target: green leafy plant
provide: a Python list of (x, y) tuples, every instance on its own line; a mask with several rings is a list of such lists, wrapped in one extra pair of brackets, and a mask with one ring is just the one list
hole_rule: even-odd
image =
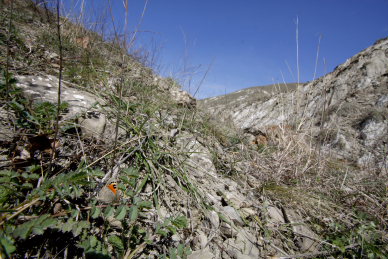
[(388, 250), (388, 248), (384, 234), (377, 226), (374, 222), (369, 219), (363, 214), (359, 212), (356, 226), (349, 228), (343, 224), (334, 222), (330, 226), (330, 232), (327, 239), (329, 240), (338, 248), (341, 255), (347, 258), (384, 258)]
[[(168, 255), (170, 259), (181, 258), (187, 258), (187, 256), (191, 254), (191, 249), (182, 244), (180, 244), (175, 248), (171, 248), (169, 249), (169, 253)], [(164, 254), (161, 258), (166, 258)]]
[[(32, 112), (29, 117), (30, 121), (34, 123), (38, 128), (39, 132), (48, 133), (52, 133), (54, 129), (54, 125), (56, 117), (57, 109), (57, 105), (49, 102), (39, 102), (41, 103), (37, 103), (33, 104), (32, 109), (31, 108)], [(62, 102), (59, 108), (60, 112), (65, 112), (68, 108), (69, 104), (66, 102)]]
[[(4, 71), (3, 76), (4, 80), (0, 81), (0, 92), (1, 96), (7, 98), (6, 95), (7, 88), (6, 87), (6, 81), (8, 80), (10, 88), (8, 91), (8, 104), (11, 109), (16, 113), (18, 125), (22, 128), (26, 128), (31, 130), (31, 133), (53, 133), (53, 126), (55, 122), (57, 109), (56, 104), (48, 102), (40, 102), (32, 103), (24, 97), (20, 88), (16, 87), (17, 80), (13, 76), (12, 74), (8, 74), (8, 78), (6, 78), (6, 74)], [(69, 106), (68, 102), (62, 102), (59, 108), (60, 112), (66, 112)]]
[(30, 172), (26, 172), (21, 174), (13, 171), (8, 170), (4, 170), (0, 171), (0, 209), (7, 209), (11, 207), (15, 203), (21, 202), (27, 192), (31, 191), (33, 188), (33, 184), (36, 183), (40, 176), (32, 171), (36, 168), (29, 167)]
[(156, 233), (162, 235), (162, 236), (166, 236), (169, 234), (174, 234), (176, 233), (178, 229), (186, 228), (187, 226), (187, 218), (184, 216), (176, 216), (178, 217), (173, 217), (165, 219), (165, 220), (162, 224), (158, 224), (157, 228), (156, 229)]

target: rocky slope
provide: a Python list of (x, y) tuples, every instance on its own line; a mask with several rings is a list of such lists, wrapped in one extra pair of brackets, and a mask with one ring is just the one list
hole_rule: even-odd
[[(0, 257), (25, 258), (234, 258), (294, 258), (383, 256), (387, 252), (385, 186), (386, 176), (352, 170), (339, 160), (323, 157), (301, 133), (290, 130), (280, 132), (270, 144), (257, 148), (247, 141), (243, 131), (196, 108), (196, 101), (171, 79), (162, 78), (127, 53), (118, 42), (106, 42), (97, 34), (63, 19), (61, 25), (62, 44), (58, 40), (54, 16), (50, 11), (35, 5), (33, 1), (13, 1), (12, 9), (9, 1), (5, 1), (0, 13), (0, 50), (9, 54), (1, 58), (0, 108)], [(267, 113), (269, 122), (276, 114)], [(266, 102), (275, 96), (265, 94)], [(58, 92), (62, 103), (58, 106)], [(63, 52), (61, 66), (60, 48)]]
[(386, 172), (388, 166), (386, 157), (388, 130), (388, 38), (377, 41), (374, 45), (351, 58), (327, 75), (309, 83), (299, 86), (298, 90), (284, 93), (280, 92), (269, 94), (254, 94), (250, 89), (239, 91), (238, 99), (232, 94), (225, 96), (201, 100), (199, 105), (215, 115), (232, 120), (234, 124), (255, 136), (267, 134), (276, 124), (299, 129), (309, 130), (311, 135), (322, 147), (325, 152), (335, 152), (338, 156), (351, 161), (363, 167), (376, 167)]

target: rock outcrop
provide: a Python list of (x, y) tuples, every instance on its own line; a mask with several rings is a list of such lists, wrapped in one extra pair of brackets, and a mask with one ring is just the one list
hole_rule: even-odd
[(286, 91), (269, 94), (264, 91), (257, 90), (257, 100), (255, 101), (250, 89), (239, 91), (239, 98), (234, 98), (232, 94), (217, 98), (211, 98), (200, 101), (199, 106), (204, 107), (214, 115), (231, 120), (246, 132), (255, 136), (268, 134), (268, 129), (276, 125), (288, 125), (297, 130), (307, 129), (311, 132), (311, 136), (328, 152), (335, 152), (337, 156), (354, 162), (361, 166), (370, 167), (375, 164), (380, 168), (388, 168), (385, 152), (388, 141), (388, 38), (385, 38), (351, 58), (327, 75), (308, 83), (299, 86), (293, 91)]
[[(107, 103), (103, 98), (81, 89), (67, 86), (69, 84), (74, 86), (74, 84), (62, 81), (61, 84), (61, 102), (67, 103), (68, 107), (66, 112), (62, 114), (61, 123), (63, 124), (69, 121), (78, 121), (76, 126), (80, 126), (83, 137), (93, 137), (100, 140), (110, 141), (115, 139), (115, 121), (114, 116), (111, 112)], [(58, 78), (50, 75), (34, 76), (25, 76), (21, 75), (16, 77), (17, 82), (16, 86), (21, 88), (26, 98), (35, 103), (44, 102), (56, 103), (58, 94)], [(196, 100), (188, 93), (180, 89), (179, 86), (168, 85), (165, 79), (160, 79), (156, 81), (156, 85), (169, 94), (172, 101), (178, 104), (186, 107), (195, 108), (196, 104)], [(122, 137), (126, 134), (120, 127), (118, 130), (118, 137)]]

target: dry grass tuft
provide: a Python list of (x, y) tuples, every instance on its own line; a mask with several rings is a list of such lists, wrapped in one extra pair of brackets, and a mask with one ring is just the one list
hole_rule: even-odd
[[(364, 223), (360, 218), (361, 214), (378, 225), (377, 231), (383, 231), (387, 226), (387, 192), (386, 185), (388, 181), (387, 176), (378, 175), (372, 171), (363, 170), (353, 165), (320, 152), (316, 149), (308, 132), (301, 132), (297, 133), (283, 125), (274, 130), (268, 135), (269, 143), (262, 151), (254, 161), (251, 172), (262, 184), (261, 189), (263, 194), (275, 202), (280, 202), (282, 206), (300, 211), (312, 222), (319, 223), (320, 226), (328, 226), (335, 222), (342, 224), (350, 228)], [(327, 230), (318, 228), (323, 234)]]

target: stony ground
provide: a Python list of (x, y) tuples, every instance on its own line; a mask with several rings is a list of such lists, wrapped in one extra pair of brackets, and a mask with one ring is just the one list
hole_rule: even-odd
[[(273, 121), (280, 114), (244, 109), (232, 116), (233, 122), (203, 111), (189, 94), (181, 90), (178, 83), (170, 78), (162, 78), (131, 56), (116, 42), (106, 42), (98, 35), (63, 19), (61, 25), (62, 44), (58, 40), (54, 14), (27, 1), (15, 1), (13, 8), (7, 0), (1, 11), (1, 51), (9, 54), (1, 60), (1, 69), (0, 144), (0, 250), (2, 257), (25, 258), (281, 258), (337, 258), (362, 257), (383, 258), (387, 251), (387, 228), (386, 172), (357, 167), (353, 162), (330, 156), (317, 146), (306, 121), (297, 121), (301, 127)], [(375, 80), (387, 77), (380, 71), (386, 67), (380, 50), (371, 61), (363, 54), (365, 71)], [(266, 126), (271, 125), (271, 130), (241, 128), (233, 116), (253, 116), (249, 112), (260, 115)], [(266, 93), (261, 107), (286, 107), (287, 101), (281, 102), (270, 93)], [(310, 83), (332, 82), (333, 75)], [(370, 49), (383, 49), (386, 43), (382, 41)], [(351, 67), (343, 65), (337, 71), (353, 71)], [(305, 112), (315, 118), (314, 112), (309, 108)], [(383, 90), (378, 99), (384, 106)], [(304, 108), (311, 103), (306, 96)], [(372, 123), (363, 127), (369, 129), (376, 125)], [(61, 104), (56, 100), (60, 92)], [(286, 91), (281, 98), (288, 99)]]

